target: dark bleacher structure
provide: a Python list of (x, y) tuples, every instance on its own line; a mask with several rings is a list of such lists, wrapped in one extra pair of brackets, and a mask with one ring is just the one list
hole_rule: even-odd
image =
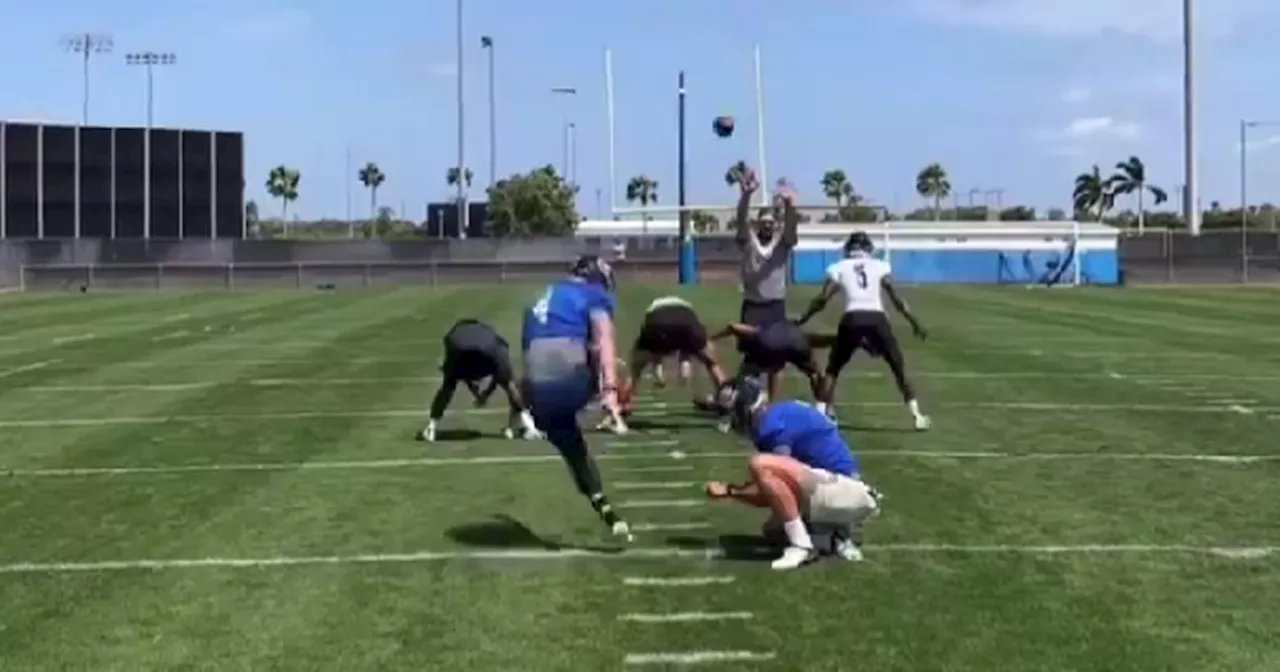
[(0, 121), (0, 239), (240, 239), (244, 238), (244, 143), (242, 134), (199, 130), (85, 127)]

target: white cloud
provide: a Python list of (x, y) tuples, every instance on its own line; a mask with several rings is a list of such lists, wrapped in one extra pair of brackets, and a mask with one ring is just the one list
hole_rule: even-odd
[(1061, 98), (1063, 103), (1072, 104), (1079, 104), (1087, 102), (1092, 99), (1092, 91), (1087, 87), (1075, 86), (1064, 91)]
[(229, 25), (226, 31), (234, 38), (269, 41), (286, 39), (307, 31), (312, 26), (312, 17), (310, 13), (297, 9), (287, 9), (244, 18)]
[(1141, 128), (1136, 122), (1120, 121), (1108, 116), (1093, 117), (1079, 118), (1071, 121), (1061, 132), (1061, 137), (1070, 140), (1086, 140), (1096, 138), (1108, 138), (1122, 140), (1135, 140), (1141, 135)]
[[(933, 20), (960, 25), (1062, 36), (1090, 36), (1111, 31), (1160, 41), (1178, 40), (1182, 33), (1181, 1), (1175, 0), (909, 0), (909, 5), (918, 13)], [(1197, 4), (1196, 25), (1200, 35), (1207, 37), (1223, 37), (1251, 16), (1275, 10), (1274, 0), (1213, 0)]]

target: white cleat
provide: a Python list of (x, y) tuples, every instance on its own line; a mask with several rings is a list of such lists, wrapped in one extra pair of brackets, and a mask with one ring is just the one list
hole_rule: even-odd
[(516, 438), (516, 429), (509, 427), (503, 428), (503, 438), (510, 440)]
[(862, 551), (850, 538), (840, 538), (835, 541), (833, 550), (834, 554), (844, 560), (852, 562), (861, 562), (864, 558)]
[(430, 422), (424, 429), (419, 432), (416, 438), (420, 441), (429, 442), (435, 442), (436, 439), (437, 429), (435, 422)]
[(915, 416), (914, 424), (916, 431), (926, 431), (932, 428), (932, 424), (931, 419), (927, 416), (923, 415)]
[(530, 441), (539, 441), (544, 439), (545, 435), (539, 430), (534, 428), (532, 429), (525, 429), (523, 432), (523, 439)]
[(629, 526), (625, 521), (619, 520), (613, 524), (611, 530), (613, 535), (615, 536), (624, 538), (626, 542), (634, 542), (634, 537)]
[(780, 557), (771, 563), (771, 568), (780, 571), (794, 570), (817, 559), (818, 555), (814, 549), (794, 546), (788, 546)]

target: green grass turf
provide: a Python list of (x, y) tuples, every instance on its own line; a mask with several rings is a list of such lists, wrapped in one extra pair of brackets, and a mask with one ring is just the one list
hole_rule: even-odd
[[(904, 345), (934, 432), (914, 434), (881, 364), (858, 358), (841, 385), (841, 415), (870, 479), (888, 495), (885, 512), (870, 528), (866, 563), (825, 562), (791, 574), (773, 574), (757, 555), (706, 558), (704, 549), (750, 545), (761, 515), (729, 504), (628, 509), (627, 501), (700, 499), (700, 482), (741, 477), (745, 446), (684, 413), (687, 390), (645, 391), (635, 436), (595, 440), (613, 497), (633, 523), (694, 526), (642, 534), (635, 547), (685, 552), (679, 557), (618, 556), (547, 445), (497, 440), (501, 412), (476, 412), (461, 393), (446, 427), (486, 437), (424, 446), (411, 440), (434, 388), (440, 334), (458, 317), (479, 315), (516, 338), (520, 309), (538, 286), (327, 293), (8, 295), (0, 297), (0, 471), (0, 596), (1, 670), (622, 670), (626, 654), (725, 651), (774, 652), (774, 661), (707, 664), (712, 669), (811, 670), (1280, 670), (1280, 574), (1275, 507), (1280, 492), (1280, 356), (1274, 348), (1278, 292), (1248, 289), (1026, 291), (1006, 288), (922, 288), (909, 291), (934, 338)], [(687, 292), (710, 323), (734, 318), (737, 300), (731, 289), (704, 287)], [(633, 624), (622, 615), (748, 611), (749, 620)], [(631, 334), (647, 301), (674, 288), (624, 287), (620, 322)], [(733, 578), (730, 584), (665, 587), (623, 585), (625, 577)], [(330, 562), (271, 566), (222, 561), (331, 558)], [(206, 560), (202, 566), (138, 568), (138, 560)], [(1219, 455), (1263, 456), (1277, 460), (1212, 460)], [(1263, 548), (1248, 557), (1209, 548)], [(59, 471), (122, 467), (119, 473)], [(835, 308), (816, 325), (833, 329)]]

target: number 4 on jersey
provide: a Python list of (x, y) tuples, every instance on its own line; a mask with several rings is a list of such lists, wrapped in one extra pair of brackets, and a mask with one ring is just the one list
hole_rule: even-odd
[(535, 319), (542, 324), (547, 324), (550, 306), (554, 290), (554, 287), (548, 287), (546, 291), (532, 307), (531, 312)]

